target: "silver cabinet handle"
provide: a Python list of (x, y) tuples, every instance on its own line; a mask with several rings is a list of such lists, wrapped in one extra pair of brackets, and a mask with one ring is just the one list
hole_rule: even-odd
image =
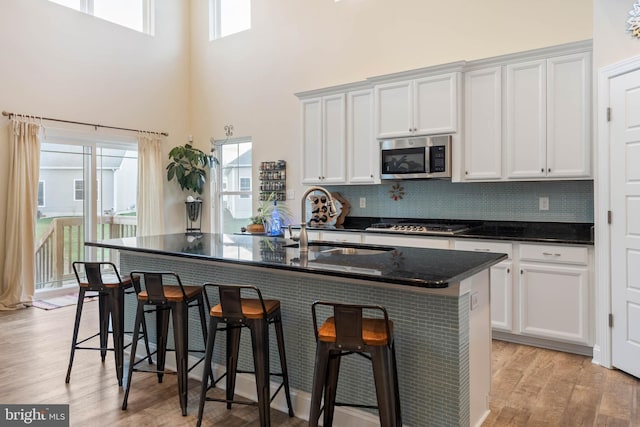
[(561, 255), (562, 254), (556, 253), (543, 252), (543, 255), (548, 256), (560, 257)]
[(475, 248), (474, 251), (489, 252), (490, 252), (490, 249), (486, 248)]

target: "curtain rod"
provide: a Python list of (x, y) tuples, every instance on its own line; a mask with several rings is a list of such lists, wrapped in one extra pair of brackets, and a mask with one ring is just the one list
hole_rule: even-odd
[[(52, 118), (36, 116), (24, 115), (27, 117), (33, 117), (42, 120), (52, 121), (73, 124), (77, 124), (82, 125), (91, 126), (97, 129), (99, 127), (103, 128), (120, 130), (136, 132), (145, 132), (163, 135), (164, 136), (168, 136), (169, 134), (165, 132), (153, 132), (135, 129), (126, 128), (118, 127), (96, 124), (74, 121)], [(11, 119), (13, 115), (14, 116), (19, 116), (22, 114), (11, 113), (13, 112), (2, 111), (2, 115), (7, 117)]]

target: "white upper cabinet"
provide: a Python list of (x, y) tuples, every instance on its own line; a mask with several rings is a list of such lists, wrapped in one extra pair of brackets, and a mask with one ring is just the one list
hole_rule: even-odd
[(502, 175), (502, 66), (496, 66), (483, 69), (465, 72), (465, 108), (464, 121), (465, 125), (464, 144), (464, 180), (492, 180), (501, 179)]
[(347, 116), (348, 180), (349, 184), (371, 184), (380, 182), (380, 154), (379, 145), (373, 133), (373, 91), (369, 89), (347, 92)]
[(303, 175), (302, 184), (344, 184), (346, 180), (346, 117), (345, 112), (346, 98), (344, 93), (302, 100), (302, 124), (303, 144), (302, 149)]
[(591, 57), (590, 53), (579, 53), (547, 59), (506, 65), (506, 130), (505, 139), (507, 178), (514, 179), (567, 178), (587, 178), (591, 176), (590, 137), (590, 96), (591, 80), (590, 71)]
[(373, 124), (373, 91), (370, 87), (361, 89), (363, 85), (347, 85), (298, 95), (301, 99), (302, 155), (302, 184), (342, 185), (347, 184), (372, 184), (380, 182), (379, 171), (379, 145), (374, 135)]
[(547, 177), (585, 177), (591, 175), (591, 160), (590, 127), (591, 101), (590, 97), (591, 87), (591, 54), (575, 54), (549, 59), (547, 63)]
[(403, 81), (375, 84), (375, 116), (376, 136), (380, 139), (398, 137), (458, 132), (458, 110), (459, 106), (458, 97), (461, 76), (459, 72), (451, 72)]

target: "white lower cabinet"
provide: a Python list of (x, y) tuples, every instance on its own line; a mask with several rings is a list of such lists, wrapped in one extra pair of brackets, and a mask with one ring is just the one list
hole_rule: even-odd
[(521, 261), (519, 267), (519, 332), (523, 335), (538, 337), (585, 345), (592, 345), (591, 319), (592, 315), (591, 292), (591, 276), (589, 264), (588, 249), (584, 247), (537, 245), (522, 244), (520, 249)]
[(513, 248), (511, 243), (496, 242), (477, 240), (466, 240), (454, 240), (454, 249), (482, 252), (507, 253), (508, 259), (493, 266), (490, 270), (490, 290), (491, 312), (492, 329), (512, 333), (513, 325), (513, 269), (512, 254)]

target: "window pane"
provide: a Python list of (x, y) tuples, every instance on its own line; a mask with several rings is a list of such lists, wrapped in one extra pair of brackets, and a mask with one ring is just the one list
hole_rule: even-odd
[(239, 195), (222, 195), (222, 228), (221, 232), (227, 234), (239, 232), (242, 227), (246, 227), (250, 222), (250, 218), (252, 215), (252, 203), (250, 198), (244, 198)]
[(44, 207), (45, 205), (44, 185), (44, 181), (39, 181), (38, 186), (38, 207)]
[(222, 177), (222, 189), (227, 192), (244, 191), (250, 191), (250, 185), (248, 190), (243, 190), (240, 183), (242, 179), (248, 179), (250, 184), (251, 174), (252, 174), (251, 165), (252, 160), (251, 151), (251, 143), (241, 143), (239, 144), (227, 144), (222, 147), (222, 165), (221, 169)]
[(252, 28), (251, 27), (251, 0), (217, 0), (219, 3), (219, 14), (218, 25), (220, 26), (219, 31), (219, 37), (223, 37)]
[(101, 18), (124, 26), (138, 31), (143, 32), (143, 22), (144, 0), (94, 0), (94, 15)]
[(80, 180), (74, 180), (74, 200), (76, 201), (80, 201), (84, 200), (84, 181)]

